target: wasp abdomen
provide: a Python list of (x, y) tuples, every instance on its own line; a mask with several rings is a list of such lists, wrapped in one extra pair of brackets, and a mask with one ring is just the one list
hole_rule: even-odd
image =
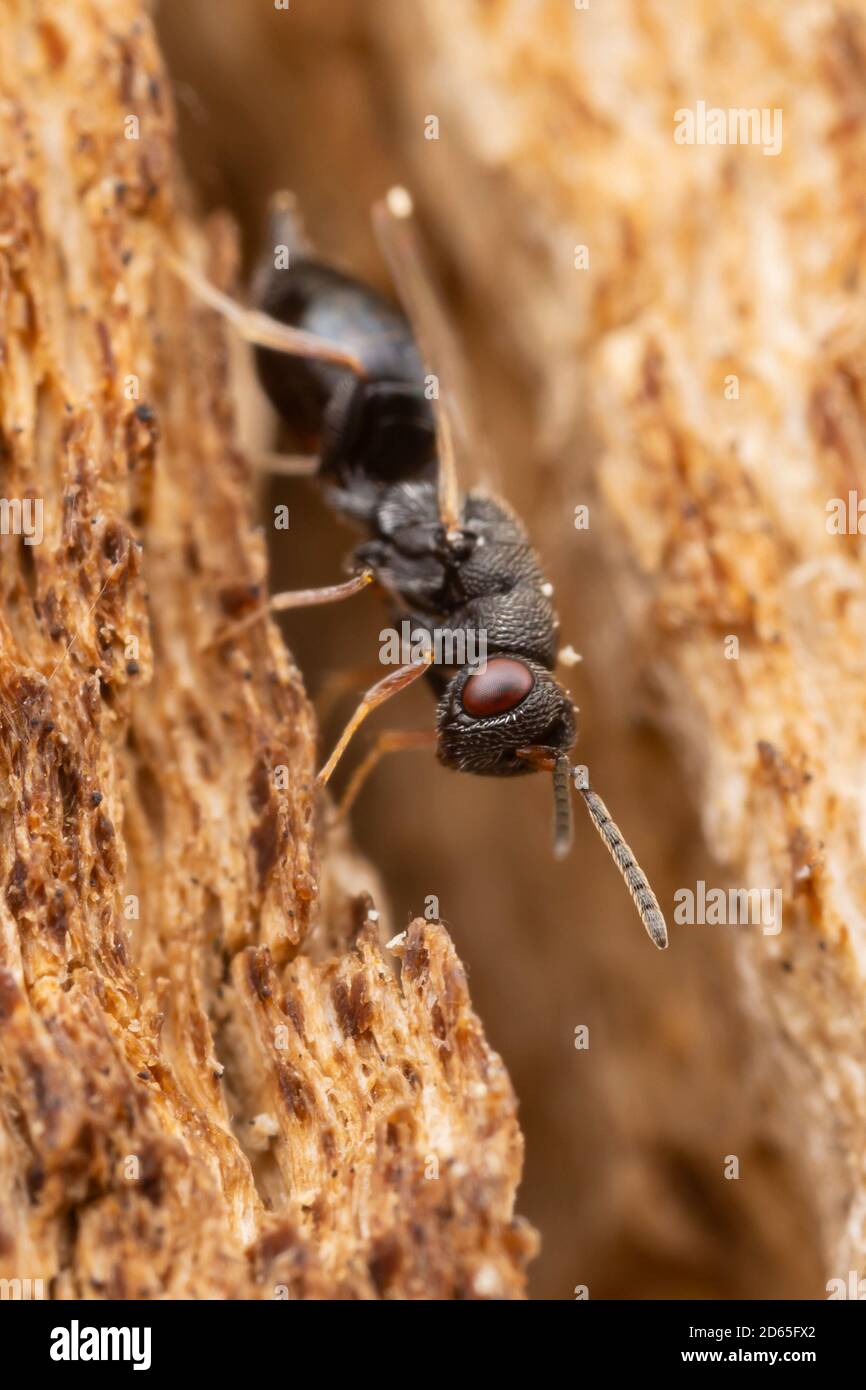
[[(435, 426), (430, 404), (425, 395), (424, 371), (406, 316), (384, 297), (333, 268), (311, 260), (297, 260), (289, 269), (271, 272), (259, 307), (273, 318), (339, 344), (354, 354), (363, 365), (365, 376), (324, 361), (289, 356), (267, 349), (256, 349), (258, 378), (275, 408), (321, 456), (321, 473), (345, 492), (355, 491), (347, 510), (356, 511), (368, 484), (388, 484), (403, 478), (433, 477), (435, 470)], [(370, 499), (362, 504), (366, 514)]]

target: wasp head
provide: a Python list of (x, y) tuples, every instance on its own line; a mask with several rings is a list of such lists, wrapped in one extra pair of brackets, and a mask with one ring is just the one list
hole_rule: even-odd
[[(549, 671), (529, 658), (500, 654), (489, 658), (483, 668), (465, 666), (451, 679), (439, 701), (437, 713), (438, 758), (446, 767), (478, 774), (504, 776), (519, 775), (545, 765), (539, 760), (542, 750), (549, 752), (548, 766), (572, 747), (576, 738), (575, 710), (571, 698)], [(527, 750), (535, 750), (535, 758), (526, 757)]]

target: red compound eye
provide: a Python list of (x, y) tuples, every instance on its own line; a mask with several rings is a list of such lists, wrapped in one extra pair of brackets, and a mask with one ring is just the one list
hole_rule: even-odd
[(485, 717), (510, 711), (521, 702), (533, 687), (534, 678), (530, 670), (521, 662), (515, 659), (502, 657), (491, 659), (487, 664), (486, 669), (470, 677), (463, 688), (462, 700), (464, 711), (475, 717)]

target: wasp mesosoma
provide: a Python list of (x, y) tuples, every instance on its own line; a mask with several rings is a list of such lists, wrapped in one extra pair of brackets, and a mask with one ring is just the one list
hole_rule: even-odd
[(275, 199), (272, 234), (290, 253), (282, 269), (271, 254), (254, 277), (255, 309), (246, 309), (218, 291), (187, 263), (172, 258), (172, 266), (194, 292), (233, 322), (254, 349), (259, 380), (270, 401), (292, 431), (315, 443), (313, 460), (296, 460), (281, 471), (315, 472), (336, 511), (366, 533), (353, 555), (354, 576), (344, 584), (272, 596), (268, 604), (217, 635), (218, 642), (231, 640), (263, 613), (344, 599), (374, 581), (386, 592), (398, 620), (433, 637), (438, 632), (485, 634), (486, 658), (483, 664), (444, 665), (427, 654), (387, 674), (366, 693), (317, 779), (324, 786), (355, 731), (371, 711), (423, 674), (438, 696), (435, 732), (391, 731), (382, 733), (350, 781), (343, 803), (347, 807), (381, 754), (434, 742), (440, 763), (455, 770), (509, 778), (544, 769), (552, 774), (554, 793), (554, 851), (561, 858), (572, 843), (570, 783), (580, 792), (593, 822), (617, 864), (652, 942), (667, 946), (666, 922), (648, 881), (602, 801), (570, 762), (578, 731), (572, 697), (555, 678), (558, 626), (548, 585), (522, 523), (501, 500), (476, 490), (460, 495), (454, 443), (465, 428), (456, 393), (440, 376), (452, 354), (411, 229), (412, 203), (407, 191), (394, 188), (373, 213), (377, 232), (406, 312), (372, 289), (313, 257), (301, 234), (288, 198)]

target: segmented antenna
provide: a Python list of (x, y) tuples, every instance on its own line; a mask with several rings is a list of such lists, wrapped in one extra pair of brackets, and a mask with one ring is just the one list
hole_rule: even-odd
[(562, 859), (570, 852), (573, 838), (573, 822), (570, 789), (571, 772), (568, 756), (562, 755), (556, 758), (553, 774), (554, 802), (554, 828), (553, 851), (555, 859)]
[(375, 229), (428, 370), (446, 376), (432, 402), (436, 423), (438, 467), (438, 497), (440, 516), (448, 531), (459, 533), (461, 524), (461, 506), (454, 421), (458, 423), (460, 436), (465, 441), (466, 428), (453, 384), (447, 385), (448, 375), (456, 370), (457, 348), (430, 286), (430, 279), (414, 230), (414, 207), (411, 195), (402, 185), (389, 189), (383, 202), (373, 208), (373, 217)]
[(667, 928), (662, 911), (645, 875), (638, 864), (631, 850), (609, 813), (605, 804), (597, 794), (587, 787), (578, 787), (584, 799), (591, 819), (621, 872), (642, 921), (651, 939), (658, 948), (663, 949), (668, 946)]

